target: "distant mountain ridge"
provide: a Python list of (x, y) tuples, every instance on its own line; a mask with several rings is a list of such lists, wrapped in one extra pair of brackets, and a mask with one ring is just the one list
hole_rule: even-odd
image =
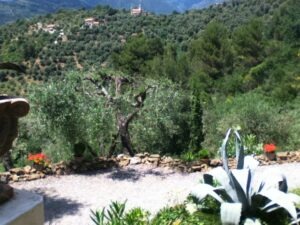
[(183, 12), (190, 9), (207, 7), (211, 5), (223, 2), (224, 0), (142, 0), (144, 1), (136, 0), (71, 0), (73, 1), (65, 0), (0, 0), (0, 24), (2, 24), (15, 21), (15, 20), (25, 18), (29, 18), (36, 15), (40, 15), (54, 12), (60, 9), (67, 8), (73, 9), (84, 8), (90, 8), (94, 7), (98, 5), (108, 5), (114, 8), (120, 9), (123, 8), (128, 9), (141, 3), (143, 8), (147, 11), (150, 12), (162, 14), (167, 14), (175, 11), (179, 12)]

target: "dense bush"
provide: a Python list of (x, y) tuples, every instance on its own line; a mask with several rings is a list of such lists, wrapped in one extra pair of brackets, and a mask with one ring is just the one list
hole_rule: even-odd
[(295, 121), (286, 114), (278, 103), (276, 103), (269, 98), (261, 94), (254, 92), (250, 92), (245, 94), (218, 100), (210, 105), (209, 104), (204, 112), (204, 128), (205, 136), (204, 147), (214, 151), (216, 151), (220, 145), (219, 141), (229, 127), (240, 127), (241, 131), (244, 135), (255, 135), (257, 143), (266, 143), (273, 142), (283, 147), (287, 143), (286, 137), (291, 134), (291, 125)]
[(133, 122), (132, 127), (133, 141), (140, 151), (147, 151), (155, 153), (163, 153), (178, 154), (188, 149), (190, 128), (190, 97), (189, 93), (181, 90), (178, 85), (173, 84), (170, 80), (162, 80), (159, 82), (150, 82), (153, 87), (153, 90), (149, 92), (143, 108), (138, 119)]

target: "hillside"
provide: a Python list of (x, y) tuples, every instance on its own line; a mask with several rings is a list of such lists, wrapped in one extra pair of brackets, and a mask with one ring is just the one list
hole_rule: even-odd
[[(161, 39), (164, 44), (168, 42), (177, 45), (182, 51), (186, 51), (189, 44), (208, 23), (213, 20), (219, 21), (225, 24), (227, 28), (231, 30), (255, 17), (263, 17), (266, 21), (271, 17), (274, 10), (279, 7), (281, 1), (277, 0), (270, 4), (264, 3), (250, 4), (249, 1), (240, 1), (240, 4), (217, 6), (204, 10), (196, 11), (192, 11), (182, 14), (174, 14), (167, 16), (146, 15), (138, 17), (130, 16), (130, 11), (118, 11), (108, 7), (98, 7), (92, 10), (67, 11), (63, 10), (55, 14), (37, 18), (29, 21), (20, 21), (14, 24), (1, 27), (0, 38), (1, 52), (0, 54), (2, 61), (6, 61), (21, 62), (26, 64), (28, 68), (28, 74), (26, 79), (40, 80), (47, 79), (52, 76), (57, 76), (70, 69), (88, 70), (92, 64), (94, 68), (105, 64), (110, 63), (110, 57), (112, 52), (119, 51), (127, 40), (134, 35), (144, 33), (147, 37), (152, 38), (156, 37)], [(100, 24), (90, 27), (85, 25), (84, 19), (94, 17)], [(19, 82), (9, 75), (1, 75), (1, 81), (9, 80), (9, 82)], [(53, 32), (48, 30), (47, 26), (53, 24), (55, 25)], [(4, 83), (1, 85), (12, 86)]]
[[(28, 97), (32, 106), (31, 115), (22, 126), (24, 131), (20, 136), (15, 158), (23, 158), (28, 151), (46, 149), (53, 159), (59, 160), (63, 157), (71, 156), (77, 143), (88, 143), (90, 150), (100, 154), (111, 154), (122, 151), (132, 141), (131, 153), (136, 151), (178, 155), (188, 152), (183, 157), (190, 159), (202, 148), (201, 154), (216, 154), (221, 140), (228, 127), (241, 128), (247, 143), (255, 154), (264, 143), (276, 143), (281, 149), (290, 150), (299, 149), (300, 121), (300, 77), (299, 49), (300, 45), (300, 2), (296, 0), (236, 0), (200, 10), (193, 10), (182, 13), (174, 12), (169, 15), (159, 15), (144, 13), (138, 16), (131, 15), (129, 10), (117, 10), (107, 6), (99, 6), (93, 9), (65, 10), (27, 20), (19, 20), (13, 24), (0, 26), (0, 60), (24, 64), (28, 68), (25, 75), (7, 71), (0, 71), (0, 91), (4, 93)], [(120, 130), (128, 132), (123, 134), (124, 139), (119, 140)]]
[[(98, 5), (108, 5), (114, 8), (119, 9), (128, 9), (139, 4), (140, 0), (130, 0), (126, 1), (120, 0), (75, 0), (69, 1), (65, 0), (61, 1), (53, 0), (43, 0), (39, 1), (33, 0), (0, 0), (0, 24), (15, 21), (22, 18), (29, 18), (33, 16), (46, 14), (48, 13), (52, 13), (60, 9), (69, 9), (90, 8), (94, 7)], [(174, 11), (183, 12), (190, 9), (195, 8), (203, 8), (223, 1), (225, 0), (187, 0), (183, 1), (175, 0), (143, 0), (142, 5), (143, 9), (149, 12), (156, 13), (170, 13)]]

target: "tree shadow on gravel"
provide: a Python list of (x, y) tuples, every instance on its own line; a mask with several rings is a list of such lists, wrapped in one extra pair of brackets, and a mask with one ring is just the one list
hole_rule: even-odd
[(163, 179), (167, 176), (174, 173), (175, 172), (171, 172), (165, 173), (166, 172), (157, 171), (154, 169), (150, 169), (144, 170), (142, 171), (131, 168), (128, 168), (124, 169), (116, 169), (110, 172), (107, 176), (107, 177), (112, 179), (121, 181), (125, 180), (134, 182), (137, 181), (143, 177), (150, 175), (157, 176)]
[(55, 219), (61, 218), (66, 215), (73, 215), (77, 213), (79, 209), (79, 208), (83, 206), (83, 204), (76, 202), (76, 201), (65, 198), (53, 196), (49, 196), (44, 190), (40, 188), (36, 188), (36, 189), (31, 190), (38, 194), (43, 196), (44, 202), (45, 222), (50, 222)]

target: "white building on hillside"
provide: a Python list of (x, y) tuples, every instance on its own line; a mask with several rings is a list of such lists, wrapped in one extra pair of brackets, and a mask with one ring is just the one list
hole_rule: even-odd
[(142, 8), (140, 3), (138, 7), (135, 7), (131, 8), (131, 15), (136, 16), (138, 16), (142, 14), (143, 13), (143, 9)]

